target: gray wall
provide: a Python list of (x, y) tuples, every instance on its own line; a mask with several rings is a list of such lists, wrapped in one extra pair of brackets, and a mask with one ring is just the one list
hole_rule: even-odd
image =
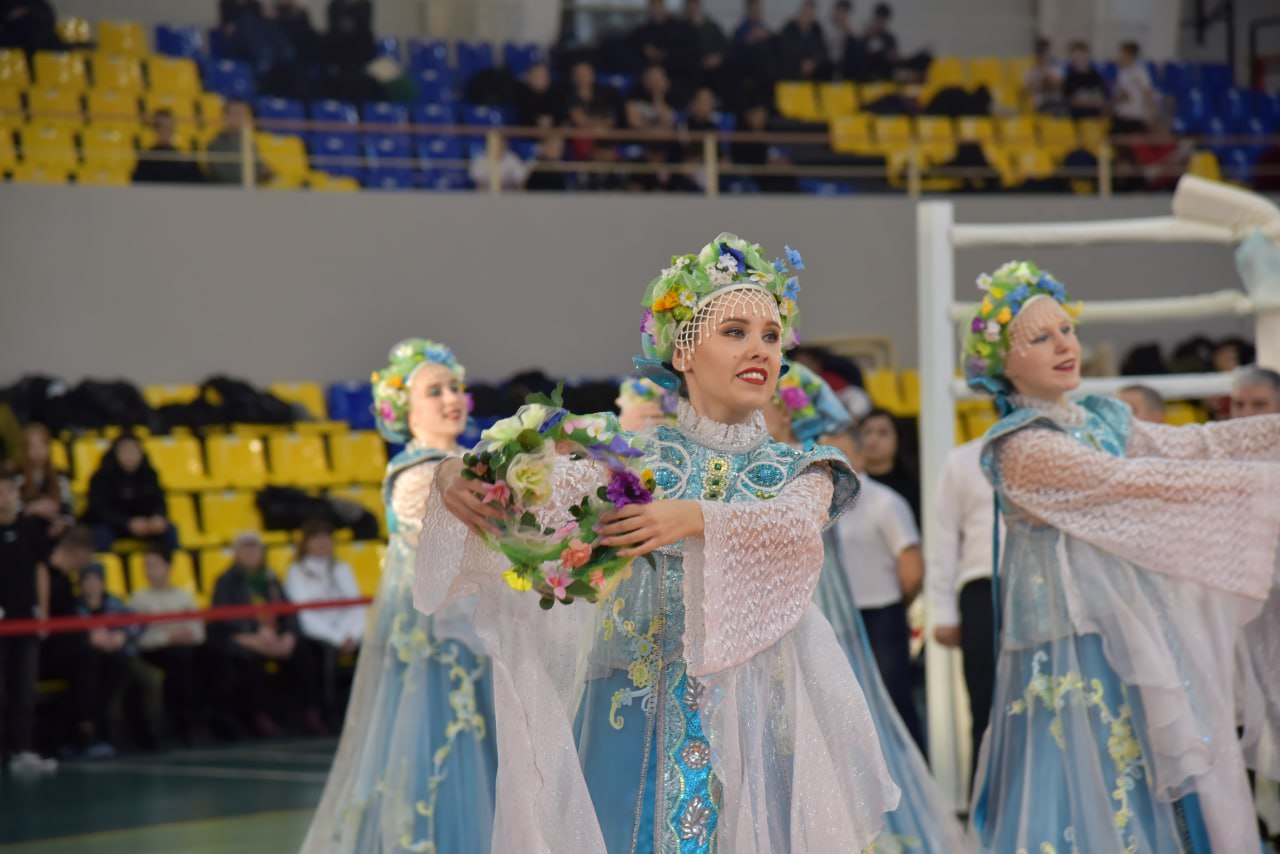
[[(785, 242), (803, 251), (810, 270), (801, 277), (805, 337), (877, 332), (893, 337), (904, 365), (915, 363), (915, 206), (903, 197), (848, 199), (732, 197), (720, 199), (581, 195), (488, 197), (480, 194), (325, 194), (253, 192), (232, 188), (89, 188), (0, 185), (0, 383), (34, 370), (66, 378), (125, 376), (141, 383), (194, 381), (219, 370), (261, 381), (280, 379), (330, 380), (365, 377), (400, 336), (425, 335), (452, 343), (475, 377), (497, 378), (529, 365), (568, 375), (623, 373), (638, 345), (639, 301), (646, 283), (678, 252), (694, 251), (721, 230), (737, 231), (779, 254)], [(1229, 249), (1199, 246), (1046, 249), (1033, 255), (1085, 298), (1194, 293), (1237, 285)], [(1149, 215), (1168, 212), (1168, 198), (1114, 200), (1027, 197), (962, 200), (957, 217), (974, 221), (1024, 221)], [(1087, 330), (1086, 341), (1104, 333), (1122, 348), (1146, 337), (1172, 342), (1202, 328), (1216, 334), (1248, 330), (1238, 321)], [(1008, 259), (1006, 251), (965, 251), (957, 259), (958, 293), (968, 298), (975, 275)]]

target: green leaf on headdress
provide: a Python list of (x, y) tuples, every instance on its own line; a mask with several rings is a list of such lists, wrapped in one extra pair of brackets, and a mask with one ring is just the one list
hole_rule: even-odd
[(563, 396), (564, 382), (562, 381), (557, 384), (555, 388), (549, 396), (540, 392), (531, 394), (526, 397), (525, 404), (536, 404), (558, 409), (564, 408)]
[(517, 437), (517, 441), (524, 451), (534, 451), (541, 447), (544, 438), (539, 434), (537, 430), (530, 428), (520, 432)]

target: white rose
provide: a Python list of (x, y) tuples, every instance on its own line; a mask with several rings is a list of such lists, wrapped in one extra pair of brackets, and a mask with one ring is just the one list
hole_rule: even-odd
[(497, 422), (482, 433), (482, 438), (501, 443), (508, 443), (516, 440), (520, 433), (527, 429), (537, 430), (545, 420), (549, 411), (548, 407), (538, 404), (529, 404), (522, 407), (515, 415)]
[(542, 505), (551, 495), (552, 467), (555, 455), (545, 447), (535, 454), (526, 453), (516, 458), (507, 469), (506, 481), (517, 501), (526, 508)]

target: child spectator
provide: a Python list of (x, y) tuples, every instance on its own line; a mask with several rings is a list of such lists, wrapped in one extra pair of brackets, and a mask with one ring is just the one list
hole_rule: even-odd
[[(205, 625), (198, 619), (149, 624), (138, 639), (137, 644), (143, 659), (164, 673), (165, 704), (174, 723), (177, 736), (185, 744), (191, 744), (198, 713), (196, 682), (197, 654), (205, 639)], [(129, 605), (139, 614), (167, 613), (198, 610), (198, 606), (192, 593), (171, 583), (171, 555), (163, 546), (153, 543), (144, 552), (144, 565), (148, 587), (133, 594)]]
[(1037, 38), (1034, 47), (1034, 64), (1025, 74), (1023, 84), (1024, 94), (1035, 112), (1052, 115), (1062, 115), (1066, 113), (1066, 105), (1063, 99), (1063, 75), (1059, 63), (1052, 53), (1051, 42), (1045, 38)]
[[(49, 549), (45, 524), (38, 519), (20, 515), (19, 474), (7, 463), (0, 463), (0, 622), (40, 618), (37, 594), (37, 572)], [(15, 775), (56, 771), (56, 760), (42, 758), (34, 752), (33, 727), (40, 644), (37, 636), (33, 633), (0, 637), (0, 757), (8, 756), (7, 768)]]
[(23, 515), (41, 520), (48, 528), (48, 536), (55, 538), (72, 522), (71, 490), (66, 476), (54, 468), (51, 458), (51, 436), (45, 425), (33, 423), (23, 428), (23, 443), (20, 456), (19, 481)]
[(131, 434), (124, 434), (115, 440), (90, 482), (88, 508), (84, 520), (92, 526), (99, 550), (108, 552), (117, 538), (133, 538), (141, 540), (159, 538), (172, 550), (178, 547), (176, 531), (168, 520), (164, 494), (157, 475), (143, 451), (140, 441)]
[(1143, 63), (1139, 62), (1140, 49), (1136, 42), (1128, 41), (1121, 45), (1118, 60), (1118, 70), (1113, 98), (1111, 131), (1115, 134), (1142, 134), (1146, 132), (1155, 112), (1155, 92), (1149, 73)]
[(1102, 116), (1107, 104), (1107, 85), (1093, 63), (1088, 46), (1083, 40), (1071, 43), (1069, 50), (1069, 68), (1063, 83), (1063, 95), (1071, 115), (1074, 118)]

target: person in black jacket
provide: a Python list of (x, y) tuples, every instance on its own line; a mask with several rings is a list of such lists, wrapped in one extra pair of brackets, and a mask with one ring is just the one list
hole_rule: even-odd
[(150, 148), (140, 153), (132, 178), (133, 183), (204, 183), (205, 176), (189, 152), (182, 152), (175, 146), (176, 120), (172, 112), (166, 109), (160, 109), (155, 112), (152, 119), (155, 141)]
[[(320, 683), (316, 665), (307, 646), (300, 642), (300, 631), (296, 615), (265, 615), (211, 622), (208, 630), (209, 648), (215, 659), (216, 689), (223, 717), (228, 713), (247, 721), (260, 737), (274, 737), (283, 733), (270, 708), (270, 685), (266, 665), (274, 661), (288, 686), (287, 694), (295, 703), (302, 705), (302, 728), (312, 734), (324, 734), (328, 731), (320, 711)], [(216, 580), (212, 601), (214, 607), (288, 603), (282, 584), (265, 562), (265, 552), (259, 534), (245, 531), (234, 539), (233, 564)]]
[(779, 36), (779, 46), (783, 79), (806, 80), (831, 79), (832, 68), (823, 30), (817, 19), (817, 0), (803, 0), (795, 17), (784, 27)]
[(178, 549), (176, 530), (168, 520), (164, 494), (156, 472), (149, 462), (137, 437), (131, 434), (124, 434), (115, 440), (90, 482), (88, 508), (83, 520), (92, 527), (100, 551), (110, 551), (117, 537), (142, 540), (160, 539), (172, 550)]

